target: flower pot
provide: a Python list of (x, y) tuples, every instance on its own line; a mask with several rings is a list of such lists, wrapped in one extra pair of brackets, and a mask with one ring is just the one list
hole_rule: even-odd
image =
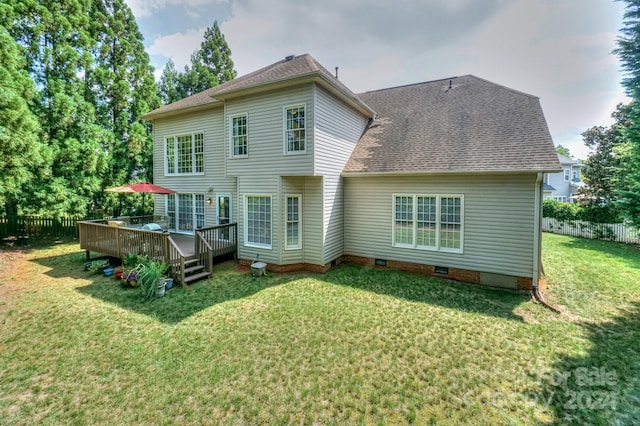
[(164, 278), (163, 280), (165, 287), (166, 290), (168, 290), (172, 288), (173, 284), (173, 278)]
[(165, 292), (165, 285), (164, 281), (161, 280), (158, 284), (157, 286), (156, 295), (157, 297), (161, 297), (164, 296)]

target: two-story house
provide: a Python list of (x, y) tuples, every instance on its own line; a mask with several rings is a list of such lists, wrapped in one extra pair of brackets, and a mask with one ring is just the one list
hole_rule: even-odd
[(174, 232), (191, 233), (198, 227), (237, 221), (239, 237), (238, 256), (245, 264), (258, 256), (274, 270), (325, 270), (344, 261), (392, 267), (494, 286), (529, 288), (537, 281), (540, 264), (540, 225), (543, 173), (559, 171), (560, 167), (538, 98), (471, 76), (466, 76), (364, 93), (357, 96), (308, 54), (288, 58), (256, 71), (148, 113), (145, 118), (153, 123), (154, 183), (176, 190), (176, 194), (155, 197), (155, 211), (170, 216)]
[(545, 175), (544, 198), (564, 202), (574, 202), (580, 188), (587, 187), (581, 178), (581, 168), (585, 166), (578, 161), (572, 159), (561, 154), (557, 154), (562, 170), (557, 173), (549, 173)]

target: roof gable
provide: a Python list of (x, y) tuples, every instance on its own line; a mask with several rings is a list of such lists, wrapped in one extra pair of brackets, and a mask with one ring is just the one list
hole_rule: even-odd
[(362, 111), (373, 115), (372, 110), (367, 106), (349, 89), (337, 79), (311, 56), (307, 54), (296, 56), (290, 56), (282, 60), (250, 73), (162, 107), (143, 115), (145, 119), (154, 119), (160, 117), (214, 106), (222, 100), (230, 97), (242, 95), (249, 91), (269, 90), (271, 88), (285, 87), (293, 84), (297, 81), (302, 82), (318, 81)]
[(560, 170), (554, 146), (538, 98), (473, 76), (458, 77), (363, 93), (357, 96), (377, 111), (378, 117), (369, 127), (357, 145), (343, 171), (347, 174), (424, 173), (523, 172)]

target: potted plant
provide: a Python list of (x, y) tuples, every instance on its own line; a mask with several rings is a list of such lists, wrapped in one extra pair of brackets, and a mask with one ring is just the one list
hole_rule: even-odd
[(139, 282), (144, 301), (148, 301), (156, 297), (163, 297), (165, 290), (165, 285), (161, 278), (166, 271), (168, 265), (164, 262), (159, 262), (151, 260), (146, 264), (144, 264), (140, 270), (140, 275)]
[(96, 273), (101, 272), (105, 269), (109, 267), (109, 260), (107, 259), (98, 259), (100, 260), (96, 260), (92, 261), (88, 268), (89, 271)]

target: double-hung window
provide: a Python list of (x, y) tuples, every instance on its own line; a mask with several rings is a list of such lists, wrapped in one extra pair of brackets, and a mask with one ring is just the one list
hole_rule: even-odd
[(192, 133), (183, 135), (171, 136), (165, 137), (165, 170), (167, 175), (186, 174), (204, 174), (204, 144), (203, 133)]
[(231, 137), (231, 147), (232, 157), (246, 157), (248, 154), (248, 137), (247, 114), (243, 114), (230, 117)]
[(286, 234), (285, 249), (298, 249), (302, 248), (301, 236), (302, 236), (301, 220), (302, 212), (302, 195), (286, 195), (286, 217), (285, 221), (286, 225)]
[(249, 246), (271, 249), (271, 228), (272, 224), (271, 211), (271, 195), (245, 195), (245, 244)]
[(564, 169), (564, 181), (569, 181), (570, 179), (570, 170), (568, 169)]
[(397, 247), (456, 252), (463, 252), (463, 196), (459, 195), (393, 195), (393, 213), (394, 217), (393, 230), (393, 246)]
[(302, 153), (306, 152), (305, 110), (305, 105), (298, 105), (300, 106), (286, 107), (284, 116), (285, 120), (285, 151), (287, 154), (296, 153)]

